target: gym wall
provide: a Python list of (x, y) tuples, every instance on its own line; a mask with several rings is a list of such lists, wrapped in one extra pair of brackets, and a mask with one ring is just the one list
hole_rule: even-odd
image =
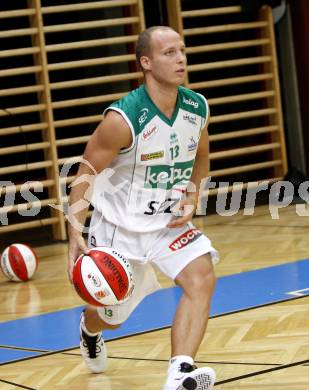
[[(187, 46), (188, 60), (188, 74), (186, 86), (206, 95), (211, 108), (210, 137), (211, 176), (214, 181), (225, 182), (226, 189), (231, 190), (234, 182), (244, 182), (246, 186), (266, 180), (271, 183), (283, 178), (287, 171), (287, 163), (276, 50), (271, 8), (265, 6), (255, 13), (244, 12), (238, 0), (196, 1), (179, 0), (153, 1), (150, 13), (149, 2), (140, 0), (69, 1), (35, 0), (11, 0), (0, 5), (1, 32), (0, 93), (0, 153), (2, 163), (0, 167), (1, 192), (0, 229), (4, 243), (9, 234), (47, 235), (50, 240), (63, 240), (67, 238), (64, 214), (48, 205), (64, 205), (86, 142), (101, 119), (101, 114), (105, 107), (137, 86), (142, 76), (135, 65), (134, 44), (140, 31), (153, 24), (171, 24), (183, 37)], [(29, 191), (36, 196), (37, 200), (30, 199)], [(219, 189), (214, 189), (209, 192), (215, 195)], [(28, 187), (23, 183), (32, 181)]]

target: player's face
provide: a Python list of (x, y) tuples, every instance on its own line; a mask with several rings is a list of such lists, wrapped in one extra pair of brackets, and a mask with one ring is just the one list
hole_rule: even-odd
[(179, 85), (183, 83), (185, 79), (187, 59), (185, 53), (185, 45), (178, 33), (172, 30), (157, 30), (152, 33), (151, 48), (151, 53), (149, 59), (149, 64), (152, 77), (161, 83), (165, 83), (171, 85)]

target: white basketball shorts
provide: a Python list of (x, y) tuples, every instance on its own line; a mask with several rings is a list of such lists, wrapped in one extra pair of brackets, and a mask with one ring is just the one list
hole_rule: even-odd
[(179, 228), (165, 228), (160, 231), (140, 233), (128, 231), (105, 220), (99, 212), (94, 210), (92, 216), (89, 232), (88, 243), (89, 247), (104, 246), (109, 246), (114, 248), (129, 259), (133, 267), (134, 289), (130, 298), (122, 304), (97, 309), (100, 316), (106, 323), (113, 325), (120, 324), (125, 321), (144, 297), (161, 288), (154, 271), (152, 267), (154, 265), (168, 277), (174, 280), (181, 271), (192, 261), (201, 255), (209, 253), (214, 264), (219, 261), (218, 253), (212, 246), (210, 240), (190, 222), (183, 227)]

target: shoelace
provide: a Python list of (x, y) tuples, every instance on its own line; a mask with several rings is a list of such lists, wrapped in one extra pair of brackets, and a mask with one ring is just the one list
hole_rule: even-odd
[(90, 359), (91, 357), (93, 359), (97, 357), (97, 354), (101, 352), (101, 349), (99, 345), (98, 344), (100, 340), (100, 336), (88, 336), (82, 329), (82, 334), (83, 344), (88, 350), (88, 354)]

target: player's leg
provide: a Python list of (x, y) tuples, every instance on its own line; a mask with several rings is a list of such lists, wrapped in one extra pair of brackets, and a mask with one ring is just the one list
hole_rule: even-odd
[(90, 306), (87, 306), (83, 313), (84, 313), (84, 321), (86, 329), (91, 333), (95, 334), (105, 329), (116, 329), (121, 325), (119, 324), (112, 325), (102, 320), (102, 319), (98, 313), (98, 312), (97, 308), (89, 305)]
[[(120, 326), (120, 324), (110, 324), (105, 320), (104, 315), (100, 315), (99, 311), (103, 310), (89, 305), (82, 312), (80, 318), (80, 324), (79, 328), (80, 334), (80, 348), (81, 354), (90, 370), (95, 373), (104, 372), (107, 366), (107, 350), (102, 335), (102, 331), (105, 329), (114, 329)], [(108, 223), (97, 210), (94, 210), (91, 219), (88, 241), (88, 247), (94, 247), (102, 245), (110, 245), (115, 227), (114, 225)]]
[(176, 277), (175, 282), (183, 289), (183, 293), (174, 317), (171, 333), (171, 358), (168, 371), (168, 375), (164, 390), (172, 390), (189, 389), (204, 390), (211, 389), (215, 381), (215, 372), (209, 367), (196, 368), (194, 365), (194, 359), (205, 333), (209, 315), (210, 302), (214, 289), (216, 280), (210, 255), (206, 254), (199, 257), (188, 264)]
[(129, 317), (132, 312), (143, 299), (147, 295), (161, 287), (158, 282), (155, 274), (150, 264), (142, 264), (132, 261), (133, 277), (135, 287), (131, 296), (127, 301), (119, 305), (104, 307), (95, 307), (89, 306), (81, 313), (80, 328), (80, 345), (81, 353), (90, 370), (95, 373), (104, 372), (107, 367), (107, 352), (102, 335), (102, 331), (109, 329), (116, 329)]
[[(120, 326), (128, 317), (145, 296), (157, 290), (161, 287), (150, 264), (144, 264), (140, 261), (131, 260), (133, 275), (134, 289), (129, 299), (125, 302), (118, 305), (98, 308), (90, 306), (82, 313), (80, 323), (80, 343), (81, 353), (86, 363), (92, 372), (103, 372), (107, 366), (107, 359), (106, 348), (102, 336), (102, 330), (109, 329), (114, 329)], [(142, 257), (140, 253), (144, 251), (140, 235), (121, 229), (103, 219), (98, 211), (94, 210), (91, 221), (88, 243), (89, 246), (100, 246), (105, 245), (113, 247), (130, 259)], [(117, 228), (117, 234), (114, 233)]]
[(210, 303), (213, 293), (216, 279), (210, 254), (205, 254), (190, 262), (177, 276), (175, 280), (176, 284), (183, 288), (183, 294), (178, 306), (173, 322), (171, 335), (172, 349), (172, 356), (183, 355), (187, 355), (194, 358), (205, 333), (209, 315)]
[(100, 373), (105, 371), (107, 366), (107, 350), (102, 335), (102, 331), (108, 329), (116, 329), (121, 325), (111, 325), (102, 320), (98, 313), (97, 308), (88, 305), (87, 308), (81, 313), (80, 322), (80, 350), (83, 358), (90, 370), (94, 373)]
[(194, 358), (202, 340), (206, 329), (209, 314), (210, 302), (214, 289), (216, 279), (213, 268), (213, 264), (218, 258), (217, 253), (211, 245), (210, 240), (206, 237), (191, 224), (181, 229), (170, 229), (158, 241), (157, 252), (153, 254), (159, 259), (154, 261), (163, 272), (172, 279), (184, 290), (174, 317), (171, 334), (172, 350), (167, 379), (163, 390), (180, 390), (187, 389), (206, 390), (211, 389), (215, 381), (215, 373), (210, 367), (204, 367), (197, 369), (194, 365)]

